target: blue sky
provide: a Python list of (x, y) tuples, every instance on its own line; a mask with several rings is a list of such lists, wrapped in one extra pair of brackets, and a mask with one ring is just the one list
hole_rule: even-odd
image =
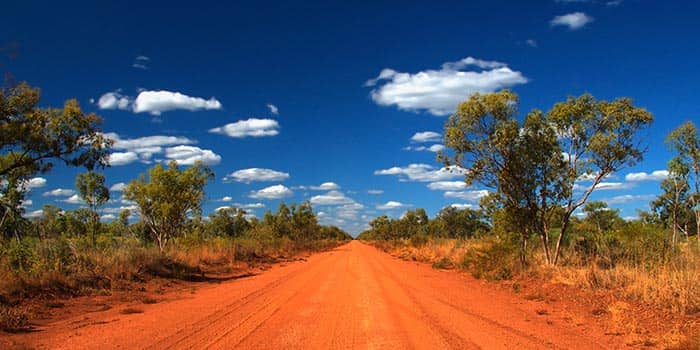
[[(17, 1), (2, 5), (0, 45), (16, 44), (17, 58), (4, 60), (0, 69), (43, 89), (42, 106), (60, 106), (65, 99), (77, 97), (84, 109), (104, 116), (104, 130), (119, 139), (112, 167), (105, 170), (109, 186), (129, 181), (160, 160), (176, 159), (185, 164), (199, 158), (210, 164), (218, 176), (207, 188), (206, 214), (222, 206), (241, 204), (258, 216), (284, 202), (311, 200), (323, 223), (339, 225), (356, 235), (371, 218), (386, 213), (397, 218), (408, 208), (424, 207), (432, 215), (448, 204), (477, 205), (480, 190), (459, 187), (460, 176), (442, 172), (434, 156), (440, 140), (427, 132), (440, 133), (449, 112), (472, 92), (511, 88), (521, 96), (521, 113), (534, 108), (547, 109), (568, 96), (589, 92), (604, 100), (627, 95), (656, 115), (655, 126), (644, 135), (650, 149), (644, 162), (609, 178), (609, 189), (595, 192), (593, 199), (607, 199), (626, 216), (636, 216), (636, 208), (647, 209), (649, 200), (659, 192), (659, 181), (670, 155), (662, 142), (668, 132), (687, 120), (700, 120), (697, 98), (700, 4), (689, 2), (577, 0), (541, 1), (377, 1), (366, 4), (334, 1), (305, 2), (239, 1), (229, 4), (125, 1), (108, 4)], [(78, 170), (60, 167), (34, 181), (27, 205), (27, 215), (36, 215), (45, 202), (76, 209), (70, 196)], [(117, 186), (104, 213), (107, 217), (132, 204), (121, 201)]]

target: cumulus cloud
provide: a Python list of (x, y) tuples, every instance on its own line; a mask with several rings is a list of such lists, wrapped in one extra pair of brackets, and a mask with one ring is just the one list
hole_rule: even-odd
[(76, 193), (68, 198), (60, 201), (63, 202), (70, 204), (79, 204), (83, 203), (83, 201)]
[(467, 201), (476, 202), (480, 200), (483, 197), (487, 196), (489, 192), (486, 190), (476, 190), (472, 191), (448, 191), (443, 194), (447, 198), (457, 198), (462, 199)]
[(251, 118), (246, 120), (242, 120), (234, 123), (230, 123), (223, 126), (210, 129), (209, 132), (212, 133), (220, 134), (235, 138), (254, 137), (274, 136), (279, 134), (279, 124), (276, 120), (270, 119), (263, 119)]
[(339, 191), (333, 190), (325, 194), (313, 196), (310, 200), (311, 204), (320, 206), (327, 205), (334, 205), (351, 204), (355, 202), (350, 198), (346, 197), (343, 193)]
[(433, 145), (428, 147), (424, 146), (408, 146), (404, 148), (404, 150), (413, 151), (427, 151), (436, 153), (441, 151), (445, 149), (445, 146), (444, 146), (440, 144), (435, 144)]
[(436, 182), (428, 183), (427, 187), (432, 190), (449, 191), (459, 191), (467, 188), (466, 182), (462, 181), (440, 181)]
[(139, 161), (146, 163), (150, 163), (153, 155), (163, 153), (166, 146), (178, 146), (194, 144), (196, 141), (183, 137), (158, 135), (148, 136), (130, 139), (122, 139), (117, 133), (107, 133), (104, 135), (114, 141), (113, 149), (122, 151), (124, 152), (113, 152), (110, 156), (110, 164), (114, 166), (124, 165)]
[(454, 203), (449, 206), (458, 210), (472, 209), (476, 209), (480, 206), (477, 205), (465, 203)]
[(622, 195), (613, 197), (605, 200), (606, 203), (611, 204), (622, 204), (630, 202), (639, 201), (650, 201), (657, 197), (651, 194), (642, 194), (640, 195)]
[(326, 190), (328, 191), (341, 189), (339, 188), (341, 187), (337, 184), (333, 182), (325, 182), (318, 186), (310, 186), (310, 189), (315, 190)]
[(178, 92), (174, 92), (163, 90), (157, 91), (141, 91), (133, 103), (133, 112), (138, 113), (148, 113), (152, 115), (159, 115), (163, 112), (180, 109), (189, 111), (208, 110), (218, 110), (222, 108), (222, 104), (215, 98), (205, 99), (197, 97), (192, 97)]
[(641, 181), (661, 181), (667, 178), (670, 173), (666, 170), (657, 170), (650, 173), (643, 172), (631, 173), (627, 174), (625, 178), (626, 181), (640, 182)]
[(467, 57), (459, 61), (444, 63), (439, 70), (427, 70), (414, 73), (405, 73), (390, 69), (383, 69), (377, 78), (368, 80), (365, 85), (376, 87), (371, 92), (371, 98), (378, 104), (382, 106), (395, 106), (401, 110), (412, 111), (426, 111), (434, 115), (441, 116), (454, 112), (458, 104), (474, 93), (484, 93), (491, 92), (529, 82), (520, 72), (510, 69), (505, 63), (482, 60), (471, 57)]
[(122, 192), (126, 186), (126, 183), (122, 182), (118, 182), (120, 183), (113, 184), (109, 189), (110, 191), (117, 192)]
[(279, 113), (279, 111), (278, 107), (273, 104), (267, 104), (267, 106), (271, 114), (276, 115), (280, 114)]
[(27, 218), (33, 219), (34, 218), (39, 218), (43, 216), (43, 210), (41, 209), (33, 211), (24, 214), (23, 216)]
[(405, 204), (397, 201), (389, 201), (385, 203), (377, 205), (376, 208), (380, 210), (391, 210), (409, 207), (412, 205)]
[(423, 132), (418, 132), (414, 134), (411, 138), (411, 142), (419, 143), (430, 142), (439, 142), (441, 139), (441, 134), (436, 132), (430, 131), (427, 131)]
[[(600, 182), (596, 187), (596, 190), (602, 190), (600, 191), (611, 190), (620, 190), (633, 188), (634, 184), (630, 183), (618, 182), (604, 182)], [(578, 184), (574, 184), (573, 189), (575, 191), (582, 191), (587, 190), (591, 186), (583, 186)]]
[(117, 91), (112, 92), (108, 92), (102, 95), (97, 101), (97, 105), (99, 109), (109, 110), (113, 109), (126, 110), (130, 109), (131, 101), (128, 97), (123, 95)]
[(394, 175), (399, 177), (401, 182), (402, 181), (435, 182), (449, 180), (464, 176), (464, 169), (456, 166), (445, 167), (437, 169), (431, 165), (425, 164), (409, 164), (408, 166), (402, 167), (394, 167), (387, 169), (377, 170), (373, 173), (376, 175)]
[(24, 183), (24, 187), (29, 190), (40, 188), (46, 186), (47, 182), (46, 178), (40, 177), (35, 177), (28, 180)]
[(219, 164), (221, 160), (221, 156), (208, 149), (202, 149), (195, 146), (179, 145), (181, 146), (170, 147), (165, 149), (165, 157), (169, 160), (175, 160), (178, 164), (185, 165), (192, 165), (199, 161), (206, 165), (214, 165)]
[(206, 110), (218, 110), (222, 108), (222, 104), (215, 98), (205, 99), (197, 97), (193, 97), (177, 92), (163, 90), (155, 91), (144, 90), (139, 93), (135, 99), (123, 95), (118, 91), (109, 92), (102, 95), (98, 100), (97, 104), (100, 109), (114, 109), (129, 110), (135, 113), (148, 113), (152, 115), (159, 115), (164, 112), (178, 109), (191, 111)]
[(383, 190), (375, 189), (371, 189), (367, 191), (368, 194), (375, 195), (380, 195), (384, 193), (384, 191)]
[(281, 185), (276, 185), (267, 187), (257, 191), (252, 191), (249, 195), (250, 198), (259, 199), (280, 199), (292, 196), (293, 192), (285, 186), (280, 184)]
[(587, 24), (595, 20), (591, 17), (582, 12), (576, 12), (554, 17), (550, 22), (550, 26), (561, 26), (568, 27), (569, 30), (576, 30), (582, 28)]
[(236, 181), (246, 183), (256, 182), (283, 181), (289, 179), (290, 175), (289, 173), (279, 171), (271, 169), (261, 168), (249, 168), (235, 171), (227, 175), (223, 179), (224, 182)]
[(50, 191), (44, 192), (43, 195), (44, 196), (65, 197), (75, 195), (75, 191), (71, 189), (63, 189), (59, 188)]
[(114, 152), (109, 155), (109, 164), (113, 166), (120, 166), (129, 164), (135, 162), (139, 160), (139, 155), (135, 152)]

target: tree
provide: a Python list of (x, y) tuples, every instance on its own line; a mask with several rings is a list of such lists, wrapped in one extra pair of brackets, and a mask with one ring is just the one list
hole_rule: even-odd
[(0, 89), (0, 193), (3, 197), (3, 202), (0, 208), (0, 219), (5, 226), (0, 228), (7, 229), (8, 217), (20, 217), (22, 212), (21, 203), (25, 191), (22, 185), (38, 173), (45, 173), (51, 170), (57, 160), (69, 166), (83, 166), (89, 170), (107, 165), (109, 152), (112, 141), (104, 137), (100, 128), (101, 118), (94, 114), (84, 114), (76, 100), (68, 100), (62, 109), (49, 108), (45, 109), (38, 108), (40, 93), (38, 89), (30, 87), (25, 82), (11, 87)]
[(184, 227), (188, 219), (188, 215), (201, 215), (201, 204), (204, 199), (204, 187), (214, 176), (212, 171), (200, 162), (189, 168), (181, 170), (175, 161), (171, 161), (167, 168), (159, 164), (148, 170), (148, 176), (143, 174), (136, 180), (132, 181), (125, 189), (124, 194), (125, 198), (135, 201), (139, 208), (139, 214), (149, 230), (151, 236), (157, 243), (160, 251), (163, 252), (169, 241), (177, 237)]
[[(442, 152), (439, 157), (447, 166), (456, 165), (466, 169), (465, 178), (468, 185), (475, 183), (495, 190), (504, 210), (516, 217), (524, 242), (532, 232), (540, 236), (547, 264), (556, 265), (574, 211), (584, 205), (591, 194), (607, 176), (627, 166), (634, 165), (642, 159), (643, 150), (637, 137), (638, 132), (652, 122), (653, 116), (644, 109), (633, 106), (629, 98), (621, 98), (611, 102), (595, 100), (591, 95), (583, 95), (577, 98), (571, 97), (565, 102), (558, 103), (546, 114), (536, 110), (529, 112), (521, 124), (516, 120), (518, 96), (507, 90), (489, 94), (475, 94), (461, 104), (446, 124), (444, 142), (452, 151), (452, 155)], [(550, 242), (551, 230), (554, 221), (560, 221), (561, 230), (553, 249)], [(574, 185), (581, 179), (590, 179), (590, 185), (584, 189)], [(563, 214), (558, 208), (564, 208)]]
[(608, 204), (602, 201), (593, 201), (588, 203), (583, 207), (583, 211), (586, 215), (585, 221), (594, 226), (596, 231), (601, 234), (612, 229), (617, 225), (619, 225), (622, 219), (620, 218), (618, 209), (612, 209), (608, 207)]
[(208, 227), (212, 230), (212, 234), (217, 235), (222, 235), (230, 237), (239, 237), (249, 230), (251, 226), (245, 217), (245, 210), (233, 207), (219, 208), (215, 213), (209, 215), (210, 221)]
[(91, 217), (89, 221), (89, 225), (91, 229), (93, 247), (96, 243), (96, 239), (99, 223), (99, 219), (98, 208), (105, 204), (110, 198), (109, 190), (105, 185), (105, 175), (90, 171), (88, 172), (79, 174), (76, 178), (76, 187), (80, 197), (88, 206), (91, 212)]
[(657, 197), (651, 204), (652, 209), (657, 213), (663, 222), (672, 227), (672, 234), (671, 241), (673, 244), (677, 243), (679, 229), (683, 231), (688, 238), (688, 232), (687, 225), (689, 217), (688, 213), (692, 211), (689, 195), (689, 186), (688, 182), (689, 170), (687, 166), (681, 161), (680, 157), (675, 157), (669, 163), (669, 176), (661, 182), (662, 194)]
[(688, 202), (695, 215), (696, 230), (699, 244), (700, 242), (700, 136), (697, 128), (692, 121), (688, 121), (670, 133), (666, 141), (672, 149), (676, 151), (678, 155), (675, 161), (679, 167), (683, 167), (688, 169), (688, 181), (690, 189), (688, 196)]

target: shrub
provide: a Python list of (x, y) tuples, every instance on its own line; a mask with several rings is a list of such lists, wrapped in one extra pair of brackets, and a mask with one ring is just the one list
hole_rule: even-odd
[(509, 241), (501, 239), (494, 238), (492, 239), (485, 239), (481, 245), (475, 246), (468, 250), (464, 255), (461, 262), (460, 267), (471, 272), (474, 277), (479, 278), (485, 278), (489, 280), (507, 280), (513, 278), (513, 272), (519, 264), (517, 260), (518, 252), (518, 247)]
[(0, 305), (0, 329), (9, 332), (16, 332), (26, 328), (28, 325), (29, 320), (29, 316), (28, 312), (25, 308), (15, 307), (11, 307)]

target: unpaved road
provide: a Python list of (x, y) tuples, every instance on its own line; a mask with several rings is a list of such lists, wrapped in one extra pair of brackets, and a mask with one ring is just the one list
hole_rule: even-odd
[(489, 286), (460, 273), (435, 270), (426, 265), (399, 260), (362, 243), (354, 241), (332, 251), (314, 255), (307, 260), (276, 267), (256, 276), (206, 287), (187, 297), (152, 305), (139, 305), (145, 313), (125, 315), (115, 309), (58, 321), (37, 332), (14, 336), (32, 348), (68, 349), (200, 349), (405, 349), (592, 349), (620, 347), (615, 337), (607, 336), (586, 316), (579, 317), (541, 309), (544, 305)]

